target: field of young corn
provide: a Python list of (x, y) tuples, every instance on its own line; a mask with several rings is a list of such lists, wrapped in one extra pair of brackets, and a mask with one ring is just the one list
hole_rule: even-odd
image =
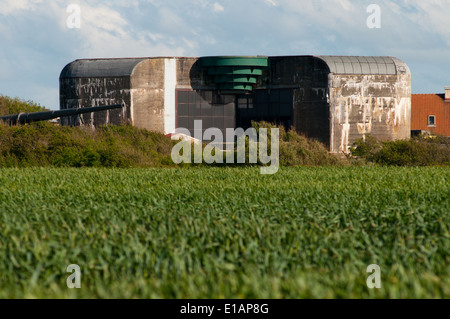
[[(276, 175), (262, 176), (258, 168), (119, 169), (0, 169), (0, 298), (296, 298), (450, 298), (450, 168), (331, 167), (327, 168), (282, 168)], [(372, 264), (380, 265), (382, 289), (368, 289), (366, 281), (371, 274), (365, 270)], [(81, 289), (69, 289), (66, 283), (68, 277), (67, 266), (77, 264), (81, 271)]]

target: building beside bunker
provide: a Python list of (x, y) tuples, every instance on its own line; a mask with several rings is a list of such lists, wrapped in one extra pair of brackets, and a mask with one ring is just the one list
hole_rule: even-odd
[(447, 137), (450, 137), (450, 87), (445, 87), (445, 93), (441, 94), (412, 94), (411, 128), (413, 134), (417, 135), (423, 133), (433, 135), (439, 135)]
[(411, 76), (408, 66), (402, 61), (393, 57), (311, 56), (280, 56), (276, 57), (219, 56), (215, 57), (169, 57), (77, 60), (69, 64), (62, 70), (60, 78), (60, 108), (64, 109), (124, 103), (125, 109), (93, 113), (64, 119), (62, 124), (81, 125), (129, 124), (142, 128), (171, 135), (178, 127), (187, 128), (194, 135), (194, 120), (202, 120), (202, 131), (215, 126), (225, 132), (226, 128), (250, 127), (252, 121), (265, 121), (294, 128), (302, 134), (325, 144), (334, 153), (347, 152), (356, 140), (370, 135), (387, 140), (410, 139), (411, 121)]

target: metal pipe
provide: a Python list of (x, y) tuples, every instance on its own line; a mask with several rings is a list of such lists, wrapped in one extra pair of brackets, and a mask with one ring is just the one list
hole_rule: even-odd
[(11, 115), (4, 116), (0, 117), (0, 121), (8, 123), (11, 125), (32, 123), (32, 122), (49, 120), (60, 117), (71, 116), (88, 113), (122, 108), (126, 106), (123, 102), (122, 104), (117, 104), (106, 106), (101, 106), (81, 108), (76, 108), (61, 110), (30, 113), (22, 113)]

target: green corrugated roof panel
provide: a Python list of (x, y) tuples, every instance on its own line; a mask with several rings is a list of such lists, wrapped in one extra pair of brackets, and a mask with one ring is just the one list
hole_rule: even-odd
[(256, 56), (217, 56), (215, 57), (206, 57), (200, 58), (200, 65), (207, 70), (207, 74), (211, 76), (212, 81), (217, 85), (219, 90), (236, 91), (251, 91), (257, 82), (257, 78), (263, 74), (263, 70), (268, 67), (268, 57)]
[(238, 75), (218, 75), (213, 78), (214, 83), (247, 83), (256, 84), (257, 82), (256, 78), (252, 76)]
[(252, 67), (208, 67), (208, 75), (251, 75), (260, 76), (263, 74), (263, 70), (258, 68)]
[(256, 56), (217, 56), (215, 57), (205, 57), (201, 58), (201, 65), (205, 67), (231, 66), (232, 67), (241, 66), (268, 67), (268, 57)]

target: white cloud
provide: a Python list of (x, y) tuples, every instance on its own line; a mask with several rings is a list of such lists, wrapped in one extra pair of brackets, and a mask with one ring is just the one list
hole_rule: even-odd
[(217, 2), (216, 1), (213, 5), (213, 11), (218, 12), (222, 12), (224, 11), (224, 7), (220, 4)]
[(42, 0), (2, 0), (2, 2), (0, 2), (0, 14), (7, 15), (11, 14), (17, 11), (34, 9), (36, 4), (42, 3), (44, 1)]
[[(124, 56), (128, 57), (139, 56), (166, 55), (179, 55), (184, 53), (183, 46), (189, 43), (188, 47), (192, 46), (192, 42), (184, 42), (177, 46), (175, 42), (171, 37), (144, 27), (140, 29), (134, 20), (124, 16), (115, 6), (98, 3), (100, 1), (87, 1), (81, 4), (81, 28), (71, 30), (67, 29), (65, 22), (67, 15), (60, 16), (60, 25), (64, 33), (70, 35), (71, 38), (80, 43), (76, 48), (78, 57), (84, 58), (89, 57), (119, 57)], [(163, 26), (163, 30), (177, 30), (186, 28), (183, 19), (179, 17), (176, 13), (163, 7), (159, 9), (157, 16), (159, 25)], [(125, 3), (118, 2), (120, 7), (135, 8), (139, 7), (138, 2), (131, 2)], [(154, 14), (151, 20), (156, 20)]]
[(128, 35), (125, 29), (127, 27), (128, 23), (121, 15), (120, 13), (116, 11), (105, 6), (93, 6), (83, 5), (81, 8), (81, 14), (83, 25), (81, 29), (85, 36), (89, 37), (95, 41), (102, 39), (95, 39), (94, 36), (96, 34), (101, 36), (107, 33), (114, 34), (121, 37)]
[(277, 6), (277, 3), (273, 0), (265, 0), (266, 2), (273, 6)]
[[(424, 29), (434, 33), (439, 33), (447, 44), (450, 45), (450, 18), (449, 20), (450, 12), (450, 2), (447, 0), (430, 0), (426, 1), (414, 0), (410, 0), (409, 5), (416, 9), (418, 13), (412, 13), (408, 14), (409, 20), (413, 23), (419, 23)], [(405, 14), (401, 5), (399, 14)]]
[(351, 0), (338, 0), (338, 1), (342, 8), (346, 10), (346, 11), (350, 11), (353, 10), (354, 6), (353, 5), (350, 1)]

